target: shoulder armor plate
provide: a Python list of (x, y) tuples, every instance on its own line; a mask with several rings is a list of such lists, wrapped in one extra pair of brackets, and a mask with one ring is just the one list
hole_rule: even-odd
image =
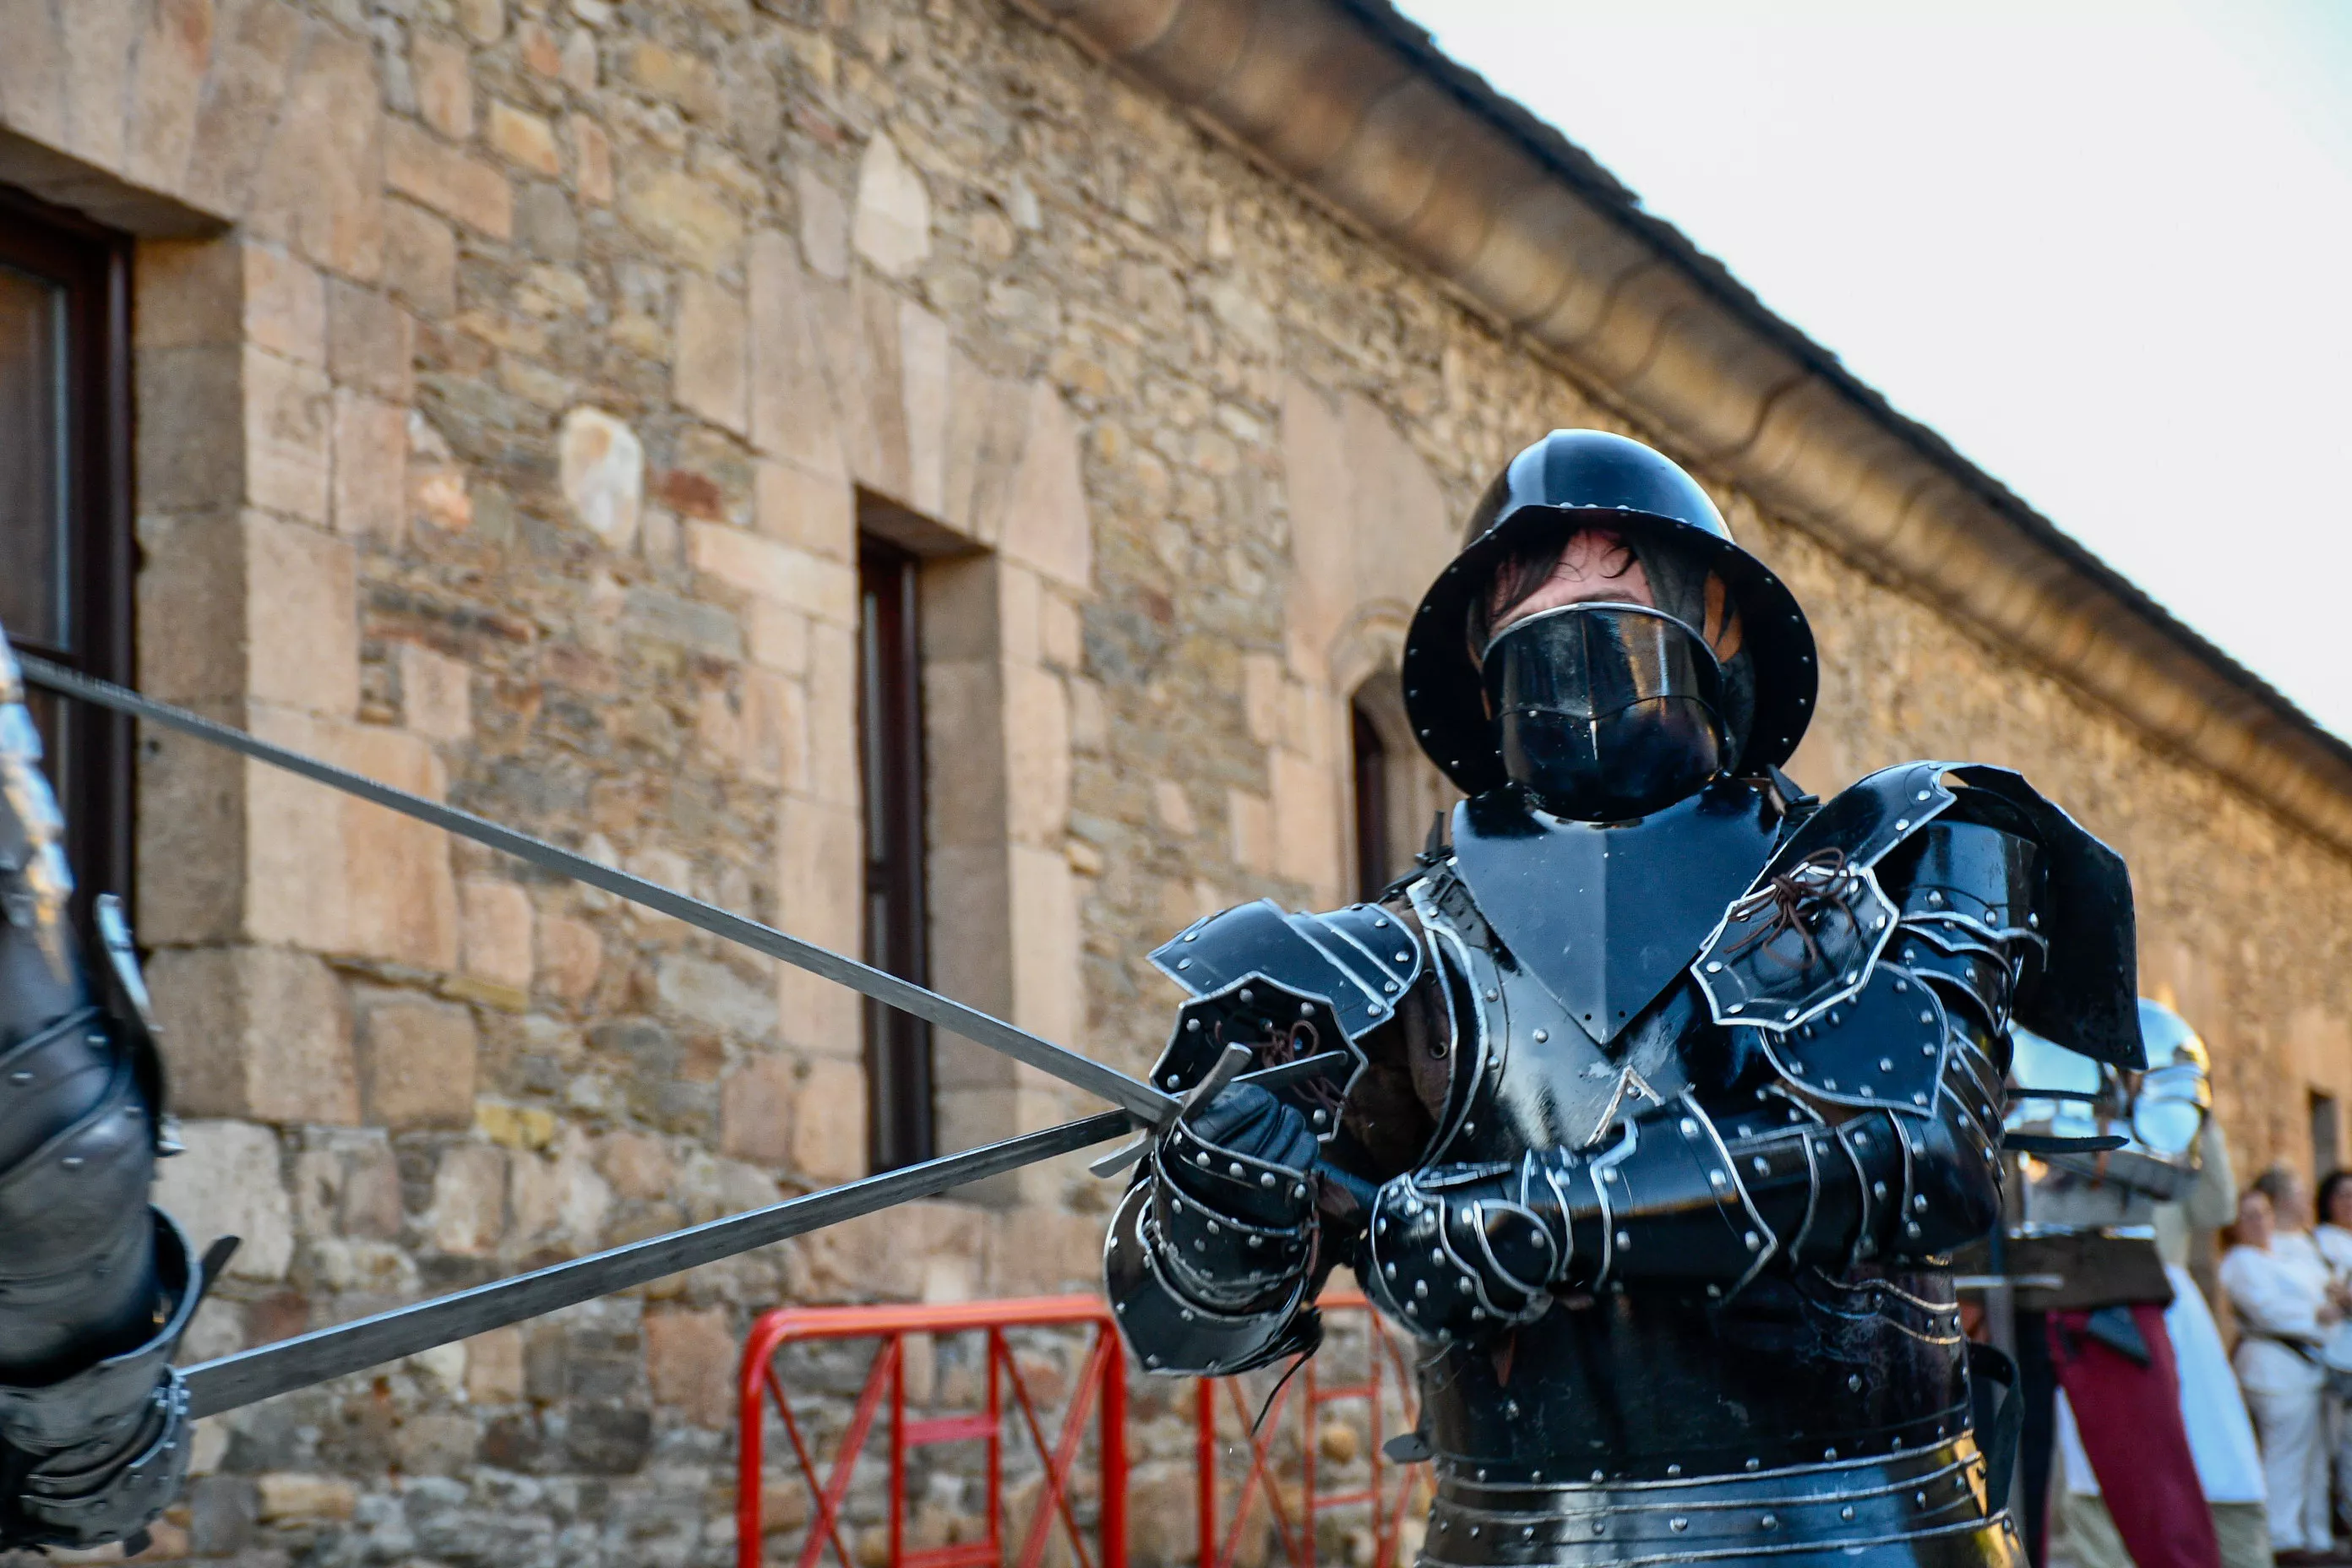
[(1196, 998), (1218, 993), (1248, 977), (1263, 977), (1300, 997), (1327, 1003), (1349, 1043), (1388, 1021), (1398, 1001), (1420, 976), (1423, 961), (1422, 944), (1394, 915), (1378, 906), (1360, 904), (1326, 914), (1286, 913), (1268, 899), (1207, 916), (1150, 955), (1154, 964)]
[(1781, 1077), (1820, 1100), (1919, 1116), (1932, 1113), (1943, 1072), (1947, 1023), (1942, 1005), (1931, 987), (1895, 964), (1874, 967), (1857, 991), (1791, 1031), (1758, 1034)]

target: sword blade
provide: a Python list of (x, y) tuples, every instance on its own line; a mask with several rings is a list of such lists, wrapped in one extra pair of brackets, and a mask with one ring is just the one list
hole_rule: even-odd
[(1157, 1127), (1173, 1118), (1174, 1098), (1110, 1067), (910, 982), (737, 914), (455, 807), (396, 789), (211, 720), (21, 653), (17, 661), (25, 676), (36, 684), (102, 708), (152, 721), (290, 772), (593, 886), (838, 984), (1024, 1063), (1110, 1102)]
[(1099, 1143), (1127, 1131), (1130, 1119), (1121, 1111), (1108, 1111), (1083, 1119), (421, 1302), (203, 1363), (184, 1372), (194, 1415), (211, 1415), (378, 1365), (829, 1226)]

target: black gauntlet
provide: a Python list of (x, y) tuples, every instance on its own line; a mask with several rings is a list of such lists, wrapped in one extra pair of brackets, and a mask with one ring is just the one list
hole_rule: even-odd
[(1314, 1135), (1299, 1112), (1258, 1088), (1244, 1085), (1230, 1089), (1158, 1140), (1113, 1219), (1107, 1251), (1107, 1286), (1121, 1326), (1150, 1371), (1171, 1374), (1226, 1373), (1259, 1365), (1315, 1343), (1315, 1319), (1300, 1310), (1315, 1264)]

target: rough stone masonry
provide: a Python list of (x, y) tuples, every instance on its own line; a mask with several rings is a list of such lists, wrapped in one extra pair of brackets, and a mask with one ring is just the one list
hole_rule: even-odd
[[(1582, 384), (1169, 106), (996, 0), (0, 0), (0, 169), (134, 231), (140, 680), (145, 689), (847, 949), (859, 942), (856, 544), (862, 524), (922, 552), (935, 982), (950, 993), (1139, 1071), (1158, 1047), (1173, 996), (1140, 955), (1197, 913), (1255, 896), (1327, 905), (1351, 894), (1350, 700), (1411, 754), (1391, 687), (1403, 620), (1493, 468), (1546, 427), (1630, 425), (1612, 387)], [(247, 1238), (191, 1350), (211, 1354), (864, 1173), (860, 1011), (847, 995), (293, 780), (161, 736), (142, 743), (138, 905), (189, 1142), (163, 1196), (197, 1231)], [(1090, 1282), (1105, 1192), (1071, 1166), (824, 1235), (208, 1424), (195, 1486), (150, 1553), (270, 1563), (716, 1564), (730, 1557), (733, 1356), (751, 1313), (778, 1303), (1045, 1292)], [(2176, 999), (2217, 1048), (2221, 1113), (2243, 1167), (2297, 1145), (2301, 1084), (2352, 1095), (2352, 877), (2340, 853), (1728, 489), (1733, 526), (1795, 584), (1822, 635), (1823, 712), (1795, 773), (1816, 789), (1910, 755), (2017, 764), (2126, 852), (2137, 871), (2148, 988)], [(941, 1131), (952, 1148), (1087, 1110), (1059, 1088), (943, 1042)], [(1138, 1559), (1191, 1556), (1184, 1391), (1142, 1387)], [(1396, 843), (1415, 847), (1438, 794), (1426, 770), (1395, 762)], [(966, 1528), (976, 1501), (948, 1499), (924, 1516), (934, 1541)]]

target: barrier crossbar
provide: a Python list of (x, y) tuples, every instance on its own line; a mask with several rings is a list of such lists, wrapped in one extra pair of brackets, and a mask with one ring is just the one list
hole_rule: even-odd
[[(811, 1502), (811, 1519), (794, 1568), (816, 1568), (829, 1545), (841, 1568), (857, 1568), (858, 1559), (843, 1537), (843, 1510), (859, 1458), (887, 1401), (888, 1407), (888, 1563), (895, 1568), (1041, 1568), (1056, 1521), (1065, 1531), (1076, 1568), (1126, 1568), (1128, 1479), (1125, 1361), (1111, 1314), (1096, 1297), (1072, 1296), (912, 1306), (787, 1308), (762, 1314), (747, 1340), (739, 1383), (738, 1568), (764, 1568), (762, 1492), (767, 1411), (772, 1402)], [(918, 1448), (961, 1441), (984, 1444), (986, 1539), (908, 1550), (906, 1540), (908, 1458)], [(828, 1468), (823, 1465), (775, 1368), (777, 1355), (794, 1343), (866, 1338), (880, 1341)], [(907, 1410), (905, 1342), (909, 1335), (944, 1336), (972, 1332), (984, 1334), (983, 1409), (910, 1419)], [(1015, 1330), (1058, 1327), (1093, 1331), (1058, 1430), (1050, 1436), (1006, 1334)], [(1038, 1496), (1014, 1556), (1005, 1554), (1003, 1500), (1005, 1432), (1015, 1419), (1044, 1463)], [(1099, 1479), (1096, 1551), (1091, 1553), (1070, 1497), (1070, 1484), (1091, 1415), (1097, 1417)]]

